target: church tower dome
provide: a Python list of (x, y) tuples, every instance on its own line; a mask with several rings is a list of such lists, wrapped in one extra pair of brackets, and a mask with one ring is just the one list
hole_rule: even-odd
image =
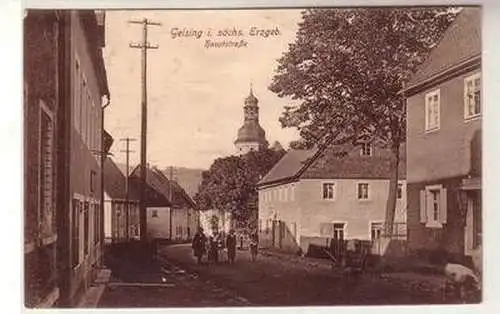
[(258, 150), (265, 147), (268, 147), (268, 143), (265, 136), (265, 132), (259, 123), (259, 113), (258, 100), (253, 93), (253, 89), (251, 84), (249, 94), (244, 101), (244, 119), (243, 126), (239, 128), (236, 141), (234, 142), (237, 154), (245, 154), (253, 150)]

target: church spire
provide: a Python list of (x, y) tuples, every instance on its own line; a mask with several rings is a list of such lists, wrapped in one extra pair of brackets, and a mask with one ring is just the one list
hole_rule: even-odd
[(239, 128), (236, 141), (234, 142), (238, 154), (244, 154), (252, 150), (258, 150), (263, 147), (268, 147), (268, 143), (265, 137), (265, 132), (259, 124), (259, 113), (258, 100), (253, 92), (253, 82), (250, 82), (249, 95), (245, 98), (243, 110), (244, 112), (244, 119), (242, 127)]
[(254, 83), (250, 82), (250, 87), (249, 96), (246, 97), (244, 102), (245, 106), (250, 106), (257, 107), (258, 101), (258, 100), (253, 93), (253, 84)]

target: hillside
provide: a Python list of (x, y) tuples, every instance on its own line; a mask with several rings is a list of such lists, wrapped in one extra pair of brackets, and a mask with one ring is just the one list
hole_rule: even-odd
[[(173, 167), (173, 178), (185, 189), (186, 193), (192, 197), (197, 193), (199, 185), (201, 184), (202, 179), (202, 175), (203, 169), (196, 169), (181, 167)], [(162, 170), (167, 177), (170, 177), (170, 171), (168, 167)]]
[[(173, 177), (186, 192), (186, 193), (192, 197), (197, 193), (198, 189), (202, 179), (202, 175), (203, 169), (196, 169), (181, 167), (173, 167)], [(125, 174), (126, 166), (120, 163), (116, 163), (117, 167)], [(169, 168), (167, 167), (161, 171), (169, 178), (170, 177)], [(130, 167), (130, 173), (135, 168)]]

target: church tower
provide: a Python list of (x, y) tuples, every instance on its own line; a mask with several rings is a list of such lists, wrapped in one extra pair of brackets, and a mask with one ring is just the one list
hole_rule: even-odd
[(254, 96), (252, 86), (251, 84), (249, 96), (246, 97), (244, 101), (244, 119), (243, 126), (239, 128), (236, 141), (234, 142), (236, 149), (236, 153), (242, 155), (247, 153), (250, 151), (268, 147), (268, 143), (265, 136), (265, 132), (259, 123), (259, 114), (258, 99)]

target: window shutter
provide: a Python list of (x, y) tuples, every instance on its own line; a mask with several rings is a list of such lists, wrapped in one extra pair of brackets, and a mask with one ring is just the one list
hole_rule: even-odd
[(435, 116), (436, 121), (435, 125), (433, 126), (439, 128), (440, 126), (440, 95), (438, 92), (436, 99), (437, 97), (437, 100), (434, 105), (435, 106), (436, 118)]
[(420, 193), (420, 222), (422, 223), (426, 223), (427, 221), (427, 212), (426, 207), (427, 209), (426, 202), (426, 192), (425, 190), (421, 190)]
[(440, 205), (439, 210), (440, 208), (439, 217), (439, 222), (443, 224), (446, 223), (447, 219), (447, 189), (443, 188), (441, 191), (440, 196)]

